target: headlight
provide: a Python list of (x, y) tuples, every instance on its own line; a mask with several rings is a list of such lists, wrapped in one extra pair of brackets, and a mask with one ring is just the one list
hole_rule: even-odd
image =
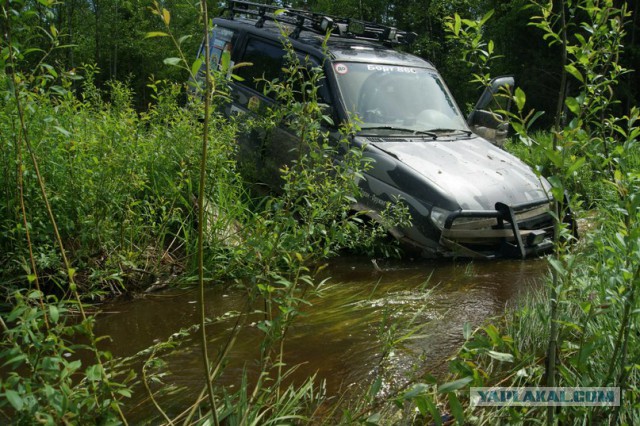
[[(489, 229), (496, 224), (496, 218), (458, 217), (453, 223), (452, 228), (459, 229)], [(447, 218), (453, 212), (437, 207), (433, 207), (431, 211), (430, 217), (435, 226), (442, 230), (443, 230)]]
[(441, 230), (444, 229), (444, 225), (447, 218), (451, 212), (447, 210), (434, 206), (431, 211), (430, 218), (434, 225)]

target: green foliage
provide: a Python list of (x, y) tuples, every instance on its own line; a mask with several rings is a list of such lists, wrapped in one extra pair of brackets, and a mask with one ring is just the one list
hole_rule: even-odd
[[(612, 187), (607, 184), (602, 171), (592, 167), (584, 167), (584, 157), (578, 157), (573, 153), (569, 160), (574, 164), (574, 169), (566, 175), (565, 185), (568, 193), (581, 195), (585, 208), (590, 209), (614, 200), (616, 195)], [(554, 167), (552, 161), (546, 153), (552, 152), (553, 136), (550, 132), (532, 132), (530, 141), (519, 137), (517, 140), (512, 140), (507, 143), (504, 148), (520, 158), (528, 164), (542, 176), (549, 176)], [(533, 149), (526, 143), (535, 143), (531, 141), (535, 141), (539, 149)], [(522, 131), (520, 135), (527, 133)]]
[[(561, 2), (559, 11), (549, 2), (538, 6), (540, 14), (533, 19), (533, 24), (544, 31), (546, 41), (565, 50), (564, 78), (574, 80), (571, 85), (578, 94), (572, 97), (560, 92), (555, 129), (550, 133), (532, 133), (532, 124), (541, 114), (528, 109), (527, 95), (520, 89), (516, 90), (512, 99), (517, 111), (508, 114), (518, 138), (511, 146), (542, 175), (549, 176), (550, 193), (558, 203), (555, 253), (548, 258), (550, 273), (545, 294), (525, 300), (523, 306), (506, 314), (503, 322), (482, 327), (472, 335), (450, 365), (455, 381), (470, 380), (473, 386), (556, 386), (573, 387), (620, 386), (623, 400), (619, 408), (564, 407), (559, 410), (535, 407), (503, 407), (489, 411), (467, 411), (465, 421), (475, 424), (494, 424), (498, 422), (529, 423), (546, 415), (548, 424), (580, 421), (587, 423), (632, 424), (637, 422), (638, 355), (635, 329), (638, 325), (637, 313), (640, 260), (638, 233), (640, 209), (637, 199), (639, 157), (637, 153), (639, 111), (633, 108), (627, 116), (616, 116), (614, 89), (626, 71), (619, 63), (620, 46), (626, 10), (615, 8), (612, 1), (596, 2), (586, 0)], [(599, 211), (598, 231), (587, 237), (579, 253), (565, 244), (573, 238), (561, 221), (566, 215), (565, 193), (570, 190), (570, 202), (575, 208), (582, 199)], [(570, 37), (568, 29), (574, 27), (583, 29)], [(442, 400), (432, 393), (430, 406)]]
[(454, 40), (461, 45), (462, 51), (462, 60), (469, 65), (472, 71), (472, 77), (469, 82), (477, 84), (480, 88), (484, 88), (488, 86), (491, 80), (490, 72), (492, 61), (500, 57), (495, 54), (495, 46), (492, 40), (485, 42), (483, 38), (483, 28), (493, 14), (492, 9), (478, 20), (462, 19), (457, 13), (452, 17), (445, 21), (446, 29), (450, 34), (450, 38)]
[[(611, 150), (615, 148), (619, 135), (615, 130), (618, 118), (614, 116), (616, 105), (620, 103), (615, 96), (615, 89), (624, 74), (628, 72), (622, 65), (620, 60), (622, 40), (625, 34), (624, 22), (629, 16), (625, 6), (617, 9), (612, 2), (585, 2), (568, 2), (560, 12), (554, 11), (551, 4), (540, 5), (540, 15), (533, 18), (532, 24), (544, 31), (544, 38), (551, 44), (562, 44), (566, 51), (567, 60), (564, 64), (565, 77), (571, 76), (580, 88), (574, 94), (563, 95), (564, 106), (568, 112), (563, 114), (560, 121), (567, 124), (564, 134), (557, 136), (564, 138), (563, 146), (585, 153), (592, 169), (613, 171)], [(573, 33), (572, 39), (568, 37), (568, 26), (577, 19), (581, 19), (577, 25), (580, 30)], [(561, 16), (565, 23), (556, 31), (554, 27)], [(557, 111), (558, 116), (562, 113)]]
[[(92, 327), (90, 322), (80, 323), (70, 318), (69, 314), (75, 311), (73, 304), (58, 301), (52, 296), (47, 298), (47, 312), (41, 310), (38, 301), (44, 296), (36, 291), (19, 291), (12, 294), (12, 310), (1, 318), (3, 336), (0, 348), (0, 357), (3, 361), (3, 369), (9, 370), (0, 381), (0, 412), (4, 419), (15, 424), (30, 424), (35, 421), (49, 425), (66, 423), (83, 424), (113, 424), (121, 421), (114, 407), (130, 396), (129, 388), (110, 377), (105, 382), (101, 364), (83, 365), (80, 355), (91, 348), (86, 345), (76, 343), (80, 336), (88, 337), (87, 331)], [(111, 358), (109, 353), (101, 352), (100, 356), (105, 360)]]
[(246, 374), (244, 374), (239, 391), (229, 395), (225, 390), (221, 403), (219, 418), (224, 424), (235, 425), (307, 424), (312, 422), (311, 414), (315, 413), (326, 399), (323, 384), (317, 384), (316, 376), (310, 376), (301, 384), (287, 386), (284, 382), (295, 369), (291, 369), (279, 376), (273, 381), (264, 376), (260, 377), (253, 391), (247, 382)]
[[(84, 85), (84, 100), (52, 98), (45, 95), (35, 97), (26, 118), (38, 158), (47, 159), (40, 169), (53, 195), (51, 202), (58, 218), (62, 237), (71, 249), (72, 257), (81, 270), (80, 279), (85, 291), (116, 291), (130, 279), (138, 282), (140, 269), (155, 275), (173, 266), (184, 267), (184, 259), (191, 248), (183, 242), (189, 237), (194, 208), (191, 195), (194, 177), (195, 138), (199, 132), (195, 105), (187, 109), (177, 107), (178, 87), (156, 80), (150, 87), (158, 104), (143, 115), (136, 114), (131, 105), (132, 92), (119, 82), (112, 82), (108, 95), (112, 102), (102, 102), (102, 94), (93, 84), (94, 69), (88, 68)], [(12, 167), (14, 152), (6, 147), (2, 151), (4, 170), (0, 178), (7, 190), (3, 195), (3, 203), (12, 214), (4, 216), (2, 238), (5, 279), (15, 275), (18, 266), (10, 260), (24, 257), (26, 248), (21, 242), (24, 237), (20, 227), (14, 227), (16, 215), (15, 192), (16, 169)], [(50, 251), (50, 231), (33, 179), (27, 179), (29, 171), (27, 167), (25, 179), (25, 202), (31, 213), (30, 224), (39, 269), (54, 272), (57, 267), (56, 255)], [(210, 168), (225, 166), (227, 155), (211, 155)], [(1, 122), (8, 134), (16, 123), (14, 119)], [(5, 103), (6, 117), (10, 117), (11, 103)], [(226, 147), (221, 140), (217, 148), (221, 154)], [(50, 278), (55, 283), (56, 277), (54, 273)]]
[[(97, 86), (103, 89), (108, 81), (118, 79), (122, 81), (129, 80), (129, 85), (136, 94), (134, 101), (135, 110), (143, 110), (151, 102), (153, 93), (147, 90), (147, 83), (150, 78), (158, 80), (185, 81), (187, 74), (174, 67), (168, 67), (162, 63), (166, 55), (166, 47), (144, 37), (146, 33), (164, 31), (164, 26), (153, 17), (152, 2), (139, 0), (123, 0), (115, 1), (94, 0), (86, 2), (75, 0), (61, 2), (51, 9), (50, 22), (55, 22), (64, 43), (72, 46), (54, 57), (65, 68), (78, 68), (87, 63), (95, 63), (103, 71), (96, 79)], [(171, 0), (161, 2), (165, 8), (173, 12), (172, 27), (181, 34), (198, 34), (201, 24), (199, 7), (193, 2), (182, 0)], [(199, 37), (187, 37), (179, 41), (185, 52), (189, 52), (191, 57), (195, 56), (200, 39)]]

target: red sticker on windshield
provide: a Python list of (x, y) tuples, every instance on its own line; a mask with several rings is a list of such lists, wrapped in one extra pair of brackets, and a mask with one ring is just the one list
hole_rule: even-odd
[(334, 68), (337, 73), (341, 75), (348, 73), (348, 68), (346, 64), (339, 63), (334, 65)]

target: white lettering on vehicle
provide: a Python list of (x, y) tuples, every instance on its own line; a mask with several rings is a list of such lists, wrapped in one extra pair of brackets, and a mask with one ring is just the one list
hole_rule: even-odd
[(396, 66), (384, 65), (378, 65), (368, 64), (367, 69), (371, 71), (393, 72), (417, 74), (416, 68)]

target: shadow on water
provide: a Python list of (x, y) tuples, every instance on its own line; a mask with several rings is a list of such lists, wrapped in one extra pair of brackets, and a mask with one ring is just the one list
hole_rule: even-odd
[[(539, 287), (546, 272), (546, 263), (542, 260), (479, 262), (388, 262), (376, 270), (369, 259), (344, 257), (332, 261), (326, 273), (331, 279), (318, 294), (308, 298), (312, 305), (303, 307), (303, 314), (289, 331), (285, 348), (287, 365), (299, 365), (293, 377), (301, 380), (315, 373), (326, 382), (328, 395), (336, 395), (350, 388), (365, 385), (380, 373), (387, 391), (405, 385), (413, 377), (426, 371), (436, 374), (446, 371), (446, 360), (463, 344), (462, 329), (466, 322), (476, 326), (504, 310), (505, 306), (533, 288)], [(118, 357), (129, 357), (158, 342), (165, 341), (173, 334), (198, 322), (197, 291), (172, 291), (105, 306), (96, 323), (96, 334), (110, 336), (104, 347)], [(192, 335), (184, 339), (177, 349), (160, 356), (166, 362), (164, 386), (173, 385), (184, 389), (160, 400), (163, 407), (176, 414), (194, 402), (204, 385), (199, 337)], [(216, 382), (235, 389), (245, 368), (250, 376), (258, 370), (259, 345), (263, 335), (248, 319), (232, 351), (224, 375)], [(217, 286), (206, 291), (207, 317), (217, 318), (231, 311), (246, 311), (247, 297), (243, 291), (229, 286)], [(235, 318), (226, 318), (207, 326), (211, 354), (217, 354), (235, 323)], [(127, 408), (132, 419), (145, 419), (154, 412), (142, 388), (136, 388), (133, 399)], [(386, 341), (409, 335), (384, 357)], [(133, 366), (140, 377), (142, 357)]]

